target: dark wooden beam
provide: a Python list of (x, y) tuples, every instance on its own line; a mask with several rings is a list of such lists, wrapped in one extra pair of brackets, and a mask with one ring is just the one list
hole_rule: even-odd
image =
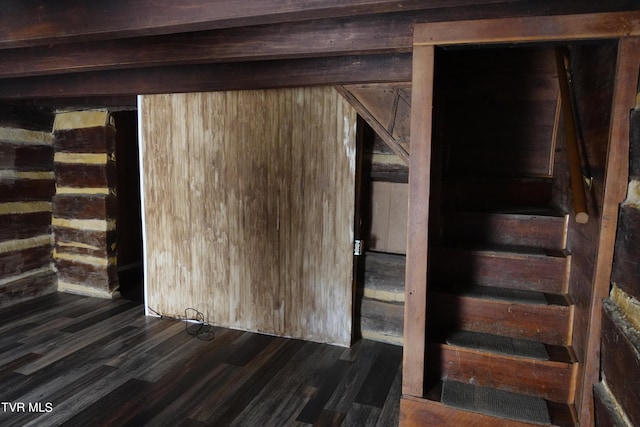
[(0, 51), (0, 78), (5, 78), (126, 68), (136, 68), (182, 64), (232, 62), (310, 57), (412, 52), (412, 30), (414, 22), (425, 14), (395, 13), (352, 18), (348, 18), (246, 27), (190, 33), (95, 42), (74, 43)]
[(420, 22), (434, 22), (467, 19), (479, 19), (503, 16), (526, 16), (534, 14), (591, 12), (593, 8), (588, 2), (579, 8), (570, 1), (570, 7), (565, 7), (563, 3), (543, 9), (531, 5), (531, 0), (522, 0), (505, 4), (501, 1), (496, 0), (492, 3), (485, 1), (462, 8), (456, 7), (460, 1), (438, 8), (428, 8), (436, 5), (432, 1), (421, 10), (311, 20), (157, 36), (140, 37), (125, 39), (105, 40), (99, 43), (84, 39), (80, 42), (61, 44), (49, 44), (21, 49), (7, 49), (0, 52), (0, 78), (6, 78), (113, 69), (136, 68), (185, 64), (231, 62), (329, 56), (393, 53), (411, 52), (413, 25)]
[(304, 86), (386, 82), (411, 82), (411, 54), (390, 55), (349, 56), (272, 61), (163, 67), (101, 71), (37, 77), (31, 77), (0, 80), (0, 100), (5, 99), (57, 98), (107, 96), (247, 89), (259, 89)]
[(164, 34), (308, 20), (432, 8), (448, 6), (465, 6), (481, 3), (504, 3), (504, 0), (307, 0), (292, 1), (270, 0), (183, 0), (179, 2), (168, 0), (113, 0), (106, 2), (96, 2), (92, 0), (61, 0), (54, 2), (43, 0), (4, 0), (0, 5), (0, 48), (24, 47), (82, 40), (94, 40)]

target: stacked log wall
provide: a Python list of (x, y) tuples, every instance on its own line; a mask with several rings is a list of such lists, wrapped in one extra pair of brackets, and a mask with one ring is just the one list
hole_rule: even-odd
[(116, 247), (116, 226), (117, 206), (116, 187), (117, 173), (115, 160), (116, 138), (110, 115), (107, 111), (77, 111), (58, 113), (54, 125), (56, 192), (53, 202), (53, 217), (52, 221), (55, 239), (54, 259), (58, 274), (58, 291), (109, 298), (117, 294), (118, 285)]
[(52, 264), (52, 252), (51, 215), (55, 179), (53, 169), (53, 142), (52, 131), (53, 114), (47, 110), (0, 105), (0, 306), (7, 306), (37, 296), (55, 291), (56, 279)]

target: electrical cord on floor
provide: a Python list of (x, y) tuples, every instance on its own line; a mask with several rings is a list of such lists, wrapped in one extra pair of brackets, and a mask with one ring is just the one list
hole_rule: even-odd
[(152, 308), (148, 306), (147, 305), (147, 309), (155, 314), (160, 318), (162, 319), (167, 318), (167, 317), (158, 312)]
[[(210, 341), (214, 339), (213, 327), (206, 321), (202, 312), (192, 308), (186, 308), (184, 318), (174, 317), (162, 315), (162, 314), (148, 306), (147, 309), (162, 319), (181, 320), (185, 320), (185, 329), (188, 334), (204, 341)], [(193, 318), (189, 315), (194, 313)]]
[[(185, 329), (187, 333), (201, 340), (210, 341), (214, 339), (214, 335), (212, 327), (205, 319), (203, 313), (195, 309), (191, 308), (185, 308)], [(196, 316), (192, 317), (189, 316), (190, 312), (194, 312)], [(192, 320), (192, 323), (188, 322)]]

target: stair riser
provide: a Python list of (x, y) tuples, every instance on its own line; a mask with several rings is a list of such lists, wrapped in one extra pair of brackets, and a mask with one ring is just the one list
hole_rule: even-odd
[(566, 279), (568, 262), (569, 258), (534, 256), (512, 256), (508, 254), (501, 254), (466, 251), (443, 250), (435, 253), (431, 263), (432, 277), (441, 282), (470, 284), (536, 291), (545, 293), (560, 294), (566, 293)]
[(565, 222), (563, 217), (524, 215), (490, 214), (461, 214), (448, 215), (444, 220), (443, 231), (443, 240), (449, 242), (468, 242), (481, 244), (515, 245), (560, 250), (565, 249)]
[(485, 387), (491, 387), (505, 391), (534, 396), (558, 402), (568, 402), (571, 398), (571, 387), (574, 367), (570, 364), (560, 362), (535, 360), (519, 357), (504, 356), (491, 353), (481, 352), (444, 344), (430, 346), (427, 366), (431, 367), (431, 375), (438, 375), (442, 378)]
[(538, 341), (547, 344), (562, 346), (570, 344), (570, 338), (572, 311), (572, 307), (545, 305), (522, 304), (468, 297), (453, 296), (438, 294), (431, 294), (429, 305), (430, 321), (442, 328), (447, 326), (453, 330), (464, 330)]
[(415, 427), (422, 426), (439, 427), (462, 426), (480, 426), (503, 427), (540, 427), (540, 424), (535, 424), (506, 419), (450, 407), (436, 401), (430, 401), (425, 399), (419, 400), (405, 397), (401, 399), (400, 408), (401, 415), (400, 424), (401, 427)]

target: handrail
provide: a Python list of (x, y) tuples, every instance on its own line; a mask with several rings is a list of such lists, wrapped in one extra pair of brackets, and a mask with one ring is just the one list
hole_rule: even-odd
[(556, 62), (560, 89), (561, 105), (564, 120), (565, 134), (569, 166), (574, 215), (577, 223), (584, 224), (588, 222), (589, 218), (587, 209), (582, 167), (578, 145), (578, 140), (573, 108), (571, 102), (569, 83), (567, 78), (568, 58), (561, 48), (556, 48)]

